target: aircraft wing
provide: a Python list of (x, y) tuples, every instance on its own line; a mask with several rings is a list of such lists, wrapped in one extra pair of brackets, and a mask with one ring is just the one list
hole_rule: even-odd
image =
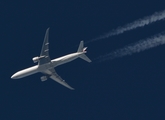
[(62, 79), (56, 72), (54, 68), (52, 68), (47, 70), (46, 70), (42, 73), (49, 75), (51, 79), (66, 87), (72, 90), (74, 90), (74, 88), (73, 88), (65, 82), (66, 81)]
[(49, 27), (46, 31), (44, 41), (42, 47), (42, 49), (40, 55), (41, 59), (39, 61), (39, 65), (41, 65), (46, 63), (51, 62), (51, 60), (49, 56)]

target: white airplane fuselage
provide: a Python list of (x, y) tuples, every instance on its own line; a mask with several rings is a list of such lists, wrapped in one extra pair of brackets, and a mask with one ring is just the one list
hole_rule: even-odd
[(10, 77), (13, 79), (18, 79), (34, 74), (39, 72), (43, 74), (44, 75), (40, 77), (40, 79), (42, 82), (47, 80), (49, 79), (53, 80), (58, 83), (66, 87), (71, 90), (74, 90), (74, 88), (69, 85), (63, 78), (59, 76), (54, 68), (58, 66), (72, 61), (78, 58), (80, 58), (84, 60), (89, 63), (92, 62), (87, 56), (86, 54), (87, 50), (86, 52), (87, 47), (84, 47), (84, 41), (80, 41), (79, 46), (77, 50), (77, 52), (66, 55), (55, 59), (51, 60), (49, 53), (49, 28), (47, 28), (44, 39), (41, 50), (40, 55), (32, 58), (32, 59), (34, 63), (38, 63), (37, 65), (27, 68), (17, 72)]
[(13, 79), (19, 79), (33, 74), (44, 71), (48, 69), (53, 68), (58, 66), (72, 61), (78, 58), (83, 54), (85, 53), (83, 52), (75, 52), (77, 53), (72, 53), (58, 58), (51, 60), (51, 64), (50, 62), (42, 65), (36, 65), (22, 70), (17, 72), (10, 77)]

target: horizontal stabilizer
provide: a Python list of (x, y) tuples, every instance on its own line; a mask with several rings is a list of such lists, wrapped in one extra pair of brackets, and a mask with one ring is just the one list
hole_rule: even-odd
[(79, 57), (82, 59), (88, 62), (93, 62), (84, 54), (83, 54)]

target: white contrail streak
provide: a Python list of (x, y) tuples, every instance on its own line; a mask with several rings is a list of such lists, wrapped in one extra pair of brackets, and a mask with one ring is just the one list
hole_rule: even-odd
[(118, 27), (118, 28), (113, 30), (108, 33), (105, 34), (101, 36), (86, 42), (87, 43), (95, 41), (106, 38), (108, 38), (108, 37), (116, 35), (121, 34), (127, 31), (135, 29), (139, 27), (142, 27), (148, 25), (157, 21), (165, 19), (165, 10), (164, 10), (160, 12), (157, 12), (153, 14), (150, 16), (145, 17), (141, 19), (135, 21), (131, 23), (127, 24), (122, 27)]
[(151, 37), (152, 38), (146, 38), (148, 39), (141, 40), (137, 42), (127, 46), (121, 49), (119, 49), (115, 51), (105, 55), (98, 57), (97, 60), (101, 62), (107, 60), (114, 59), (120, 57), (122, 57), (128, 55), (132, 55), (134, 53), (138, 53), (151, 48), (156, 47), (160, 45), (161, 45), (165, 44), (165, 32), (161, 33)]

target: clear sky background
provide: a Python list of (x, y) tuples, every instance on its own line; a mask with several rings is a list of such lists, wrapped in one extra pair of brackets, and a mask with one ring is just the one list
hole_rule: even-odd
[(165, 45), (160, 46), (138, 53), (133, 54), (129, 56), (125, 56), (111, 60), (107, 60), (102, 62), (98, 62), (98, 57), (106, 54), (130, 44), (149, 37), (159, 33), (165, 31), (165, 21), (162, 20), (149, 25), (126, 32), (122, 34), (109, 37), (105, 39), (101, 39), (97, 41), (90, 42), (86, 44), (89, 58), (94, 62), (88, 63), (80, 59), (74, 61), (56, 68), (57, 73), (69, 84), (76, 89), (72, 91), (68, 89), (50, 79), (42, 83), (40, 77), (43, 75), (40, 73), (24, 78), (16, 80), (10, 79), (13, 74), (20, 70), (34, 65), (32, 58), (39, 55), (46, 30), (50, 26), (50, 57), (53, 59), (76, 51), (81, 40), (88, 42), (112, 30), (160, 11), (164, 10), (165, 0), (113, 0), (109, 1), (97, 0), (81, 0), (72, 1), (62, 0), (58, 1), (54, 0), (30, 1), (9, 1), (7, 0), (0, 3), (0, 31), (1, 45), (0, 43), (1, 57), (0, 104), (0, 120), (165, 120)]

